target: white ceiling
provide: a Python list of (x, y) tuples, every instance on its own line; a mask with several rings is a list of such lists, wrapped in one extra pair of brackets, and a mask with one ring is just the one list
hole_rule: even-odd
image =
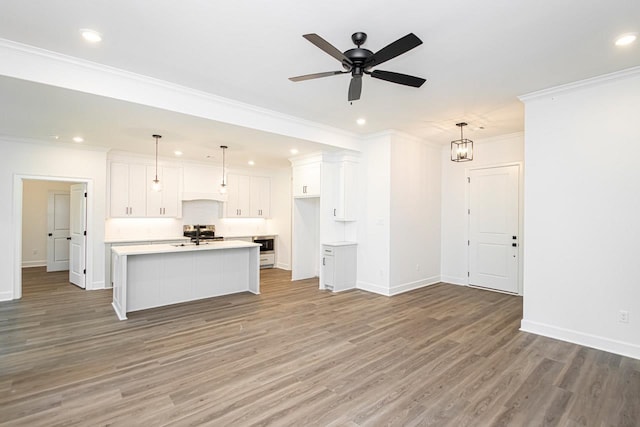
[[(516, 96), (538, 90), (640, 65), (640, 43), (621, 48), (612, 44), (618, 34), (640, 31), (640, 0), (489, 1), (463, 0), (366, 0), (309, 2), (288, 0), (273, 2), (238, 0), (226, 2), (155, 0), (105, 0), (54, 2), (47, 0), (3, 0), (0, 13), (0, 37), (167, 81), (363, 135), (394, 128), (437, 143), (447, 143), (460, 134), (454, 123), (464, 120), (470, 124), (464, 136), (476, 139), (524, 130), (523, 107)], [(310, 143), (90, 95), (4, 78), (0, 80), (1, 102), (16, 105), (0, 122), (0, 134), (37, 138), (72, 132), (84, 133), (89, 140), (117, 148), (118, 142), (135, 151), (148, 152), (151, 133), (164, 132), (166, 149), (176, 141), (190, 141), (184, 155), (198, 158), (225, 142), (247, 155), (234, 160), (240, 163), (254, 156), (273, 166), (289, 156), (288, 147), (297, 143), (308, 151), (317, 147)], [(301, 37), (306, 33), (317, 33), (342, 51), (354, 47), (349, 37), (357, 30), (369, 35), (364, 47), (375, 51), (412, 31), (425, 43), (379, 67), (428, 79), (419, 90), (365, 77), (361, 101), (347, 103), (348, 75), (294, 83), (287, 77), (317, 72), (339, 70), (340, 63)], [(103, 42), (91, 46), (79, 37), (79, 28), (91, 28), (103, 33)], [(357, 117), (365, 117), (368, 123), (360, 128), (354, 123)]]

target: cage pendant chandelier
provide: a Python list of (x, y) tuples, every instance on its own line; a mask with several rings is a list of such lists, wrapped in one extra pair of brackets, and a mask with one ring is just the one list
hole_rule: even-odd
[(469, 139), (463, 138), (463, 127), (468, 125), (464, 121), (456, 124), (460, 129), (461, 135), (459, 140), (451, 141), (451, 160), (455, 162), (460, 162), (469, 161), (473, 160), (473, 141)]

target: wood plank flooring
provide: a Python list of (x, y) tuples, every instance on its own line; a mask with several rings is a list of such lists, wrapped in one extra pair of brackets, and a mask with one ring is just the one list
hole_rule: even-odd
[(317, 280), (291, 282), (288, 271), (262, 270), (261, 295), (245, 293), (132, 313), (128, 321), (118, 321), (110, 305), (111, 291), (83, 291), (67, 283), (66, 273), (45, 273), (42, 268), (24, 269), (23, 300), (0, 303), (0, 425), (23, 426), (164, 426), (238, 426), (261, 425), (326, 426), (553, 426), (640, 426), (640, 361), (517, 331), (522, 311), (521, 298), (476, 289), (440, 284), (389, 298), (360, 291), (333, 294), (317, 290)]

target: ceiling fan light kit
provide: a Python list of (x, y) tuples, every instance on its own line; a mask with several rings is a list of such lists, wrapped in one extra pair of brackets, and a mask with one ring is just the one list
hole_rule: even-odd
[(340, 61), (345, 71), (331, 71), (298, 76), (288, 78), (292, 81), (296, 82), (342, 74), (352, 74), (348, 92), (348, 102), (360, 100), (362, 89), (362, 78), (365, 74), (378, 79), (398, 84), (419, 88), (426, 80), (422, 78), (404, 74), (380, 70), (371, 70), (372, 68), (398, 56), (422, 44), (421, 40), (412, 33), (405, 36), (388, 45), (375, 53), (360, 46), (367, 40), (367, 34), (363, 32), (356, 32), (351, 37), (353, 42), (358, 47), (342, 52), (318, 35), (313, 33), (303, 35), (303, 37), (331, 56)]
[(464, 122), (456, 123), (456, 126), (460, 127), (461, 136), (459, 140), (451, 141), (451, 160), (455, 162), (462, 162), (469, 161), (473, 160), (473, 141), (463, 137), (463, 127), (468, 125)]

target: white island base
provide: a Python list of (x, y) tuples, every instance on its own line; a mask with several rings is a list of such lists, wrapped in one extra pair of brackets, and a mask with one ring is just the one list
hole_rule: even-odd
[(259, 245), (240, 241), (223, 241), (199, 245), (178, 246), (169, 244), (155, 245), (122, 246), (111, 249), (114, 255), (113, 276), (114, 284), (112, 305), (120, 320), (126, 320), (128, 312), (246, 291), (259, 295)]

